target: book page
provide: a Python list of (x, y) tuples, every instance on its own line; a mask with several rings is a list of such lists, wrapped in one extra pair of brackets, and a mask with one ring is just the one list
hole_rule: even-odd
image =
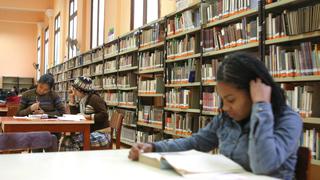
[(178, 173), (182, 175), (186, 174), (201, 173), (211, 173), (215, 172), (224, 173), (228, 173), (245, 172), (245, 170), (238, 164), (234, 162), (228, 158), (222, 155), (211, 155), (213, 154), (199, 152), (199, 151), (192, 150), (190, 151), (186, 151), (178, 153), (162, 155), (163, 159), (165, 159)]
[(78, 121), (85, 120), (85, 117), (83, 115), (79, 114), (75, 115), (69, 114), (65, 114), (61, 117), (56, 118), (59, 120), (70, 121)]

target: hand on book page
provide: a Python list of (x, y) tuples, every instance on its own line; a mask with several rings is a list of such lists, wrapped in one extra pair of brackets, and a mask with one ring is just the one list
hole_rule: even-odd
[(156, 167), (161, 168), (172, 168), (178, 173), (182, 175), (190, 174), (205, 173), (234, 173), (245, 172), (245, 170), (239, 165), (226, 157), (222, 155), (214, 155), (193, 150), (188, 151), (179, 152), (157, 153), (142, 153), (139, 158), (139, 161), (146, 164)]

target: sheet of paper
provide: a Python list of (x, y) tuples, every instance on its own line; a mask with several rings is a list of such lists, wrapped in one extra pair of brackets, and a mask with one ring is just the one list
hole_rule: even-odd
[(69, 114), (65, 114), (61, 117), (56, 118), (59, 120), (70, 121), (78, 121), (85, 120), (85, 117), (84, 116), (79, 114), (75, 115)]

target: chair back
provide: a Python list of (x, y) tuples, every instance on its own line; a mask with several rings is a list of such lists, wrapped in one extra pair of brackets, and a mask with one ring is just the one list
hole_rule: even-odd
[(48, 132), (20, 132), (18, 133), (1, 133), (0, 136), (0, 152), (7, 153), (18, 151), (28, 150), (39, 149), (44, 149), (49, 152), (54, 152), (58, 150), (57, 137), (53, 135)]
[(297, 161), (295, 169), (295, 174), (296, 180), (307, 180), (308, 176), (308, 171), (310, 166), (311, 160), (311, 153), (309, 149), (310, 148), (303, 147), (299, 147), (297, 154)]
[(114, 130), (116, 133), (116, 149), (120, 149), (121, 137), (122, 122), (124, 117), (123, 114), (119, 113), (118, 111), (114, 111), (112, 114), (110, 121), (111, 132), (110, 136), (111, 134), (111, 142), (110, 144), (112, 148), (113, 142), (113, 136)]
[(15, 116), (19, 108), (19, 104), (7, 104), (8, 111), (7, 112), (7, 116)]

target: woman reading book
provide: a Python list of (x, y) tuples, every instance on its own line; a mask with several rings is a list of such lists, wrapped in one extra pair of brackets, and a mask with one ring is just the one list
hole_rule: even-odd
[[(92, 80), (87, 77), (81, 76), (76, 79), (72, 85), (72, 88), (69, 93), (69, 105), (71, 114), (82, 114), (88, 120), (94, 120), (94, 124), (92, 125), (90, 130), (91, 132), (90, 136), (91, 146), (106, 146), (110, 141), (110, 135), (107, 133), (96, 131), (102, 129), (109, 127), (109, 124), (106, 104), (102, 98), (96, 93), (92, 87)], [(71, 136), (67, 136), (63, 139), (62, 144), (60, 150), (69, 151), (80, 150), (82, 146), (83, 142), (83, 134), (72, 134)], [(80, 100), (76, 104), (76, 96)]]
[(239, 164), (248, 171), (258, 174), (266, 175), (284, 179), (292, 179), (294, 176), (295, 166), (297, 158), (298, 141), (302, 130), (302, 122), (299, 115), (286, 105), (285, 97), (281, 88), (276, 84), (263, 63), (256, 58), (244, 53), (236, 53), (226, 57), (222, 62), (217, 73), (217, 92), (221, 98), (222, 102), (222, 111), (219, 115), (215, 116), (205, 128), (201, 129), (190, 137), (172, 140), (159, 141), (154, 143), (136, 144), (131, 148), (129, 158), (133, 160), (138, 160), (140, 152), (166, 152), (181, 151), (195, 149), (200, 151), (207, 152), (215, 148), (219, 148), (220, 153), (228, 157)]

